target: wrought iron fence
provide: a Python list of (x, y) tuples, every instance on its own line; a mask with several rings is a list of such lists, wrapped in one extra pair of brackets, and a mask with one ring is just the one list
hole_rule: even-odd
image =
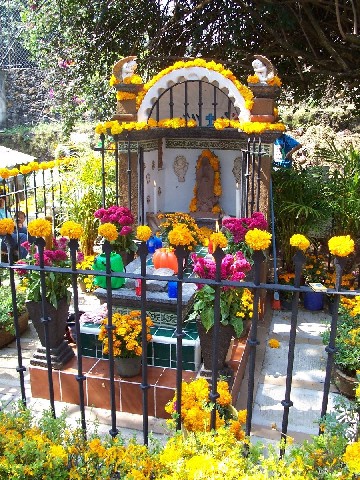
[[(184, 261), (187, 257), (187, 251), (182, 247), (176, 247), (179, 270), (176, 280), (177, 284), (177, 317), (176, 330), (177, 348), (176, 381), (177, 399), (176, 406), (178, 415), (177, 428), (181, 429), (181, 403), (183, 370), (182, 363), (183, 321), (182, 308), (183, 285), (190, 282), (210, 285), (215, 289), (214, 312), (215, 319), (213, 340), (211, 386), (210, 400), (216, 403), (218, 396), (217, 388), (218, 368), (217, 363), (218, 339), (220, 320), (220, 292), (223, 287), (248, 288), (253, 292), (253, 316), (247, 342), (250, 349), (246, 431), (247, 436), (251, 434), (255, 375), (256, 353), (259, 342), (257, 337), (260, 312), (260, 292), (271, 294), (275, 291), (292, 293), (291, 320), (286, 381), (286, 385), (282, 402), (283, 410), (283, 417), (281, 433), (282, 438), (286, 443), (289, 411), (293, 404), (291, 393), (294, 363), (294, 353), (299, 307), (299, 295), (312, 290), (301, 283), (301, 276), (306, 260), (305, 255), (300, 251), (294, 256), (295, 270), (294, 286), (261, 282), (262, 267), (265, 257), (262, 251), (255, 251), (253, 257), (253, 280), (238, 282), (221, 280), (221, 261), (224, 255), (223, 251), (218, 248), (214, 253), (217, 268), (215, 279), (186, 278), (183, 274)], [(174, 281), (174, 277), (164, 277), (147, 273), (148, 248), (145, 242), (141, 243), (138, 250), (141, 264), (140, 274), (111, 271), (110, 260), (112, 245), (106, 240), (102, 248), (106, 258), (106, 271), (82, 270), (77, 269), (77, 253), (79, 246), (77, 240), (69, 240), (71, 268), (47, 267), (44, 257), (45, 241), (41, 236), (35, 240), (39, 255), (38, 265), (20, 265), (25, 270), (39, 272), (41, 283), (41, 297), (45, 300), (47, 293), (46, 275), (69, 275), (71, 279), (77, 348), (77, 372), (76, 379), (78, 383), (79, 409), (82, 427), (86, 432), (86, 416), (84, 394), (84, 383), (86, 379), (83, 368), (83, 352), (80, 331), (80, 314), (77, 281), (79, 275), (93, 275), (106, 277), (106, 300), (108, 308), (108, 332), (114, 328), (112, 321), (113, 313), (113, 291), (111, 285), (112, 278), (135, 278), (141, 283), (140, 305), (142, 325), (142, 381), (140, 386), (142, 394), (143, 436), (144, 445), (148, 443), (149, 407), (148, 391), (150, 387), (148, 379), (146, 326), (147, 306), (147, 283), (154, 280), (161, 281)], [(327, 413), (332, 367), (336, 350), (335, 343), (340, 295), (353, 296), (360, 293), (341, 289), (341, 284), (344, 262), (336, 258), (336, 287), (327, 291), (336, 298), (332, 315), (329, 344), (324, 348), (328, 354), (321, 412), (321, 418)], [(18, 364), (17, 370), (21, 389), (22, 402), (26, 405), (23, 358), (21, 340), (19, 333), (19, 313), (16, 306), (16, 286), (15, 271), (18, 267), (14, 261), (14, 240), (9, 234), (5, 240), (8, 246), (8, 262), (0, 262), (0, 268), (8, 271), (12, 294), (14, 310), (14, 324), (17, 338)], [(52, 381), (52, 354), (48, 341), (53, 322), (48, 313), (46, 301), (42, 300), (42, 321), (44, 330), (50, 406), (55, 416), (54, 387)], [(110, 381), (111, 426), (110, 433), (114, 438), (117, 434), (113, 342), (109, 334), (109, 360), (108, 364)], [(216, 428), (215, 408), (211, 417), (211, 427)]]

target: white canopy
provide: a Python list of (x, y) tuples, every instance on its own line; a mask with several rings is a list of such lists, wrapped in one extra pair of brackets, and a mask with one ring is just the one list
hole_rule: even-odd
[(0, 168), (11, 168), (17, 165), (22, 164), (26, 164), (36, 159), (32, 156), (0, 145)]

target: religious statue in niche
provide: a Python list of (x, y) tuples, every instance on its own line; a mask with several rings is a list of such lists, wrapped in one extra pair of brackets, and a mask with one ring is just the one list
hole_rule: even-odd
[(258, 77), (260, 84), (266, 85), (268, 81), (273, 79), (276, 74), (276, 70), (270, 61), (265, 57), (261, 55), (255, 55), (255, 59), (252, 64), (254, 70), (254, 74)]
[(174, 170), (179, 182), (184, 182), (185, 180), (185, 176), (188, 169), (189, 164), (186, 159), (183, 155), (178, 155), (175, 159), (173, 166)]
[(194, 217), (200, 218), (201, 217), (217, 217), (221, 211), (219, 204), (219, 199), (222, 193), (220, 178), (220, 165), (218, 157), (209, 150), (204, 150), (198, 158), (196, 166), (196, 183), (194, 189), (194, 196), (190, 203), (189, 208)]

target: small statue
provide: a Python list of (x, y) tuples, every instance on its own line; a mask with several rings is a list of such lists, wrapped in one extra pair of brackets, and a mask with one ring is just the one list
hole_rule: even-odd
[(125, 79), (134, 75), (137, 68), (137, 64), (136, 61), (137, 57), (135, 56), (130, 56), (124, 58), (120, 60), (114, 65), (113, 69), (113, 73), (116, 78), (121, 82), (124, 82)]
[(174, 171), (177, 177), (179, 182), (185, 182), (185, 176), (188, 169), (189, 164), (184, 156), (180, 155), (178, 155), (175, 160), (173, 165)]
[(259, 83), (263, 84), (267, 84), (267, 81), (273, 79), (276, 74), (276, 70), (270, 61), (265, 57), (261, 55), (255, 55), (255, 59), (252, 64), (254, 70), (254, 74), (259, 78)]

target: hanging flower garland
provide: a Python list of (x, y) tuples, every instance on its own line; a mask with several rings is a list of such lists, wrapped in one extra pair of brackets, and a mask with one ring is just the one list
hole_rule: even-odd
[[(216, 197), (220, 197), (222, 194), (222, 190), (220, 176), (220, 163), (218, 157), (213, 154), (210, 150), (204, 150), (198, 159), (196, 166), (196, 170), (199, 170), (201, 167), (202, 158), (207, 157), (211, 166), (214, 171), (214, 179), (213, 192)], [(189, 205), (189, 210), (192, 212), (196, 212), (197, 208), (197, 185), (196, 183), (193, 190), (194, 196)], [(212, 209), (212, 213), (220, 213), (221, 209), (217, 202)]]
[(120, 134), (124, 131), (139, 130), (146, 130), (150, 128), (172, 128), (174, 129), (187, 127), (188, 128), (192, 128), (197, 126), (196, 121), (191, 119), (186, 122), (186, 120), (182, 118), (164, 119), (158, 121), (158, 122), (150, 118), (147, 122), (124, 122), (120, 123), (117, 121), (109, 121), (103, 122), (98, 124), (95, 129), (95, 133), (100, 134), (112, 134), (110, 135)]
[(218, 72), (220, 74), (234, 83), (235, 86), (244, 99), (246, 108), (251, 110), (254, 102), (254, 96), (250, 89), (242, 84), (241, 83), (230, 70), (224, 68), (224, 66), (213, 61), (209, 62), (202, 59), (197, 59), (190, 61), (179, 61), (161, 71), (145, 84), (142, 91), (137, 95), (136, 102), (137, 108), (139, 108), (142, 101), (149, 89), (154, 85), (164, 76), (171, 72), (182, 68), (201, 67)]
[(265, 131), (284, 131), (287, 129), (283, 123), (256, 122), (241, 122), (236, 120), (232, 120), (221, 118), (219, 118), (214, 121), (214, 129), (221, 130), (227, 128), (232, 128), (243, 131), (248, 134), (258, 133), (259, 134)]
[(52, 161), (44, 162), (38, 162), (34, 161), (27, 164), (20, 165), (19, 168), (14, 168), (10, 169), (6, 168), (0, 168), (0, 177), (3, 179), (7, 179), (10, 177), (14, 177), (20, 174), (25, 175), (41, 170), (45, 170), (52, 169), (56, 167), (59, 167), (63, 165), (67, 165), (74, 160), (71, 156), (66, 158), (63, 158)]

